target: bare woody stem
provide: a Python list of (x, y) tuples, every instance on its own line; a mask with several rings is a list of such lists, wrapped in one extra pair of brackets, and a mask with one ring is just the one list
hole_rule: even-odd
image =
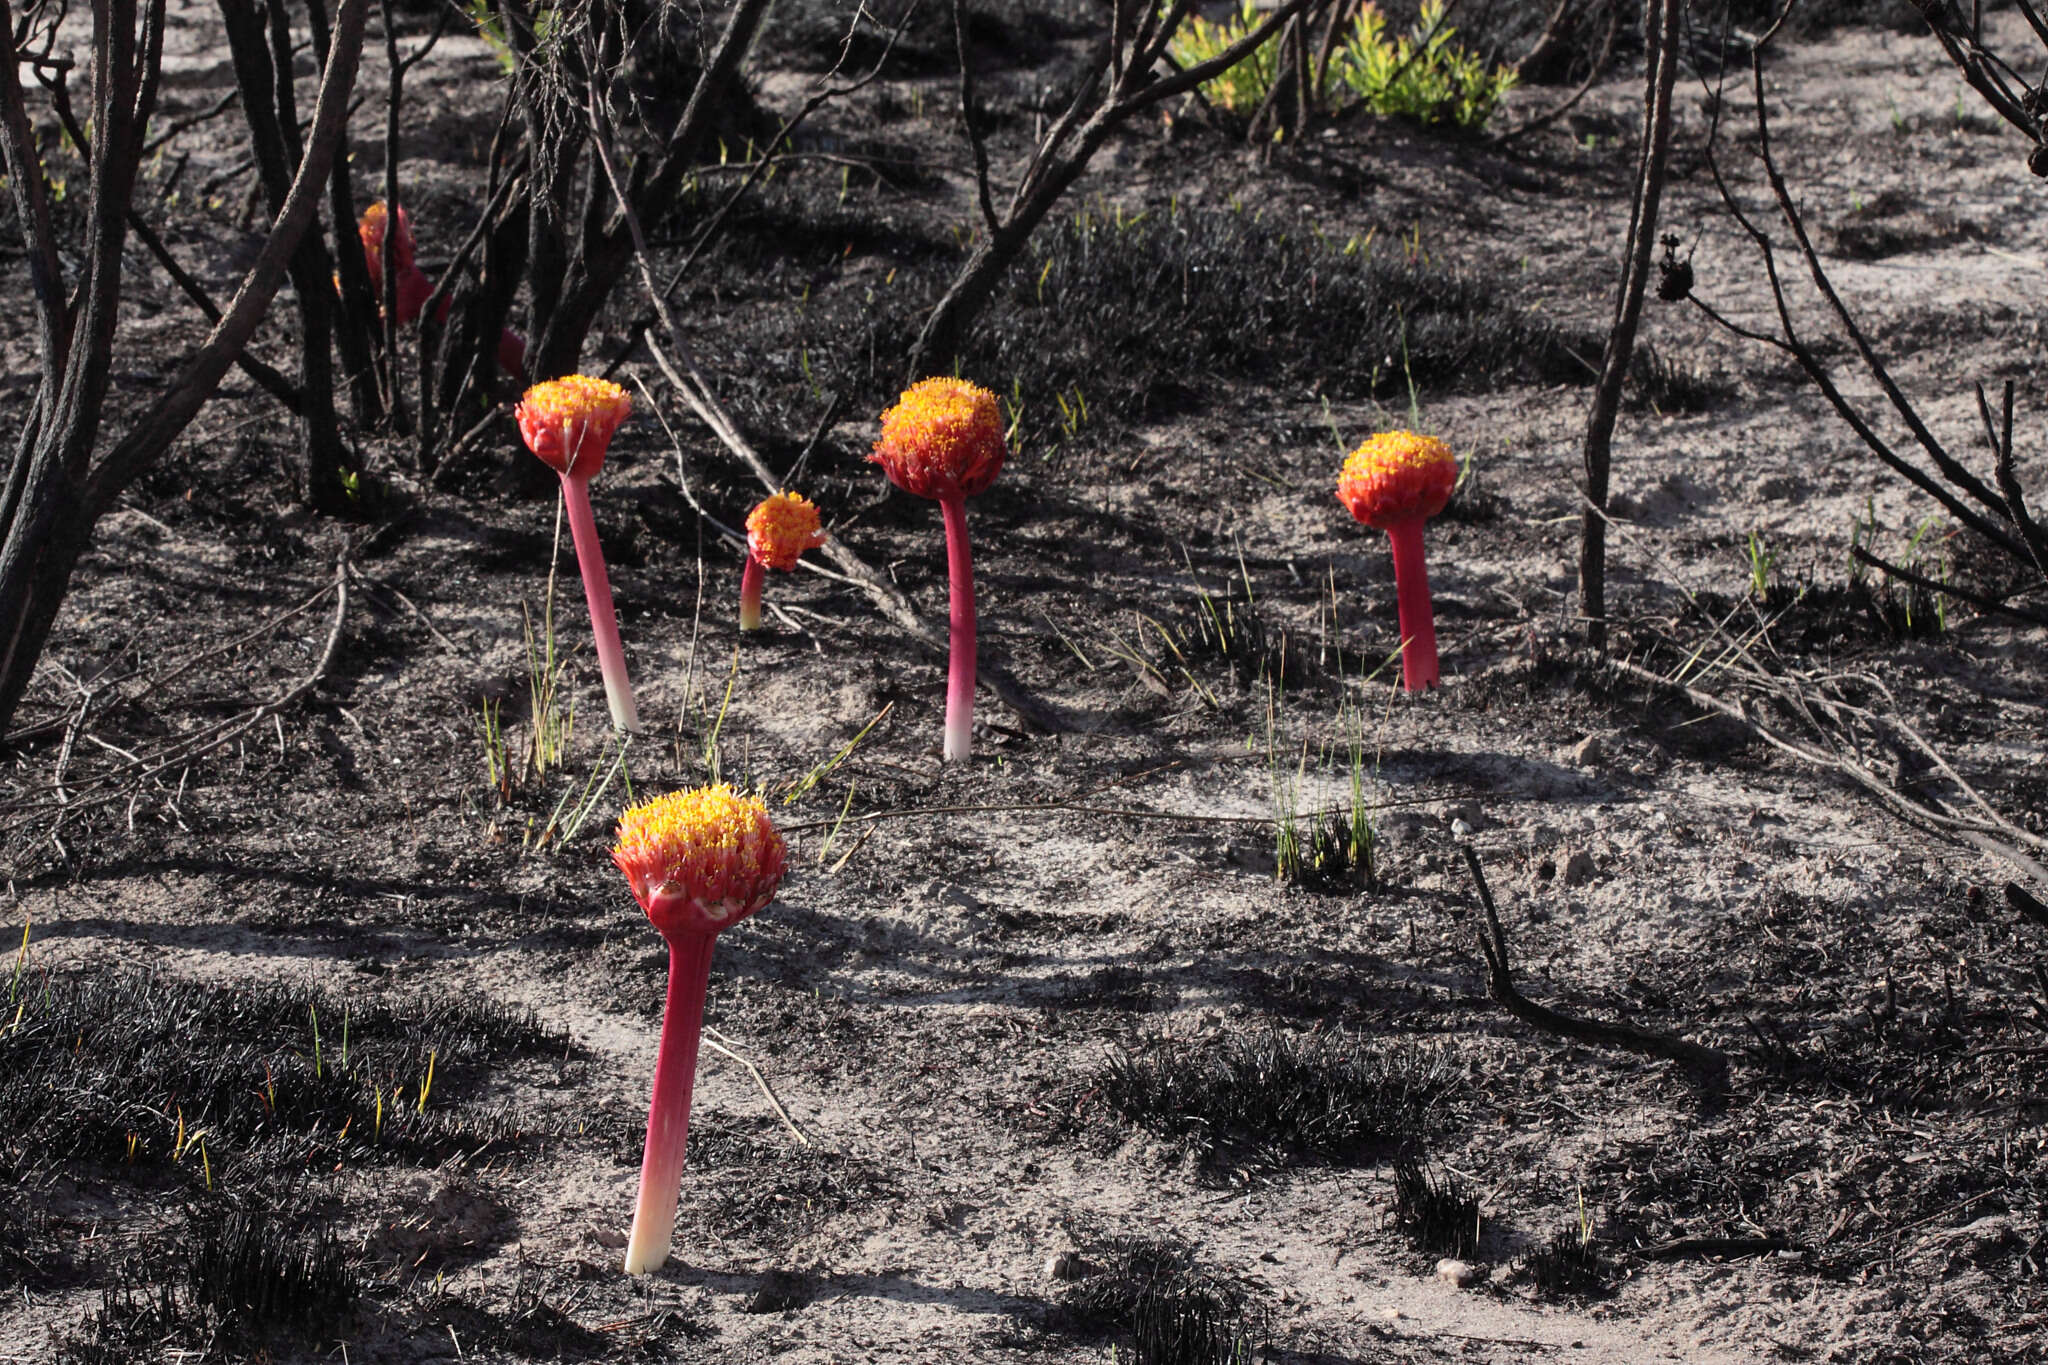
[(623, 1268), (629, 1274), (648, 1274), (664, 1265), (670, 1250), (686, 1152), (689, 1119), (715, 935), (690, 935), (670, 942), (670, 969), (663, 1023), (655, 1070), (639, 1192)]
[(970, 756), (977, 659), (976, 608), (969, 538), (965, 519), (964, 496), (957, 493), (939, 499), (944, 519), (949, 565), (950, 601), (950, 655), (943, 756), (946, 762), (966, 762)]
[(765, 575), (763, 564), (750, 552), (746, 558), (740, 591), (739, 628), (743, 631), (759, 630), (762, 623), (762, 597)]
[(601, 547), (589, 500), (587, 477), (566, 474), (562, 476), (564, 503), (578, 560), (612, 722), (616, 730), (638, 734), (640, 728)]
[(1433, 625), (1433, 610), (1426, 567), (1422, 518), (1416, 518), (1394, 524), (1388, 530), (1396, 578), (1400, 633), (1403, 641), (1402, 660), (1404, 690), (1419, 693), (1438, 685), (1440, 674), (1437, 648)]

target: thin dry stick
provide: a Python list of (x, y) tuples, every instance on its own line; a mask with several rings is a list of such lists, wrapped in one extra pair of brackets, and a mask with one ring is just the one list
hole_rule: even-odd
[(1613, 1024), (1566, 1015), (1530, 1001), (1517, 989), (1494, 898), (1471, 844), (1459, 845), (1482, 905), (1485, 921), (1477, 937), (1488, 966), (1490, 996), (1507, 1012), (1538, 1030), (1582, 1042), (1680, 1062), (1701, 1080), (1717, 1087), (1725, 1083), (1730, 1062), (1725, 1052), (1621, 1024)]
[(770, 1083), (757, 1065), (730, 1046), (730, 1040), (716, 1029), (704, 1025), (701, 1031), (702, 1039), (717, 1052), (746, 1069), (784, 1126), (801, 1145), (808, 1148), (816, 1145), (793, 1120), (779, 1099)]

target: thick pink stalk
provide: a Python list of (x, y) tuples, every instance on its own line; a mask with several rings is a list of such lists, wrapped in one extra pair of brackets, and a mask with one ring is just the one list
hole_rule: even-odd
[(950, 598), (950, 661), (942, 759), (948, 762), (963, 762), (969, 759), (977, 664), (975, 595), (963, 496), (957, 493), (939, 499), (943, 515), (949, 562)]
[(762, 595), (765, 576), (764, 565), (750, 552), (746, 558), (740, 591), (739, 630), (750, 631), (760, 629), (762, 622)]
[(562, 475), (565, 505), (593, 627), (596, 647), (613, 725), (618, 730), (637, 733), (640, 728), (600, 544), (589, 501), (587, 476)]
[(670, 941), (670, 967), (666, 1004), (656, 1064), (639, 1192), (624, 1265), (627, 1274), (646, 1274), (658, 1269), (666, 1260), (671, 1246), (685, 1153), (709, 969), (716, 935), (691, 933)]
[(1410, 692), (1420, 692), (1439, 685), (1439, 668), (1432, 607), (1424, 553), (1424, 520), (1419, 517), (1396, 523), (1388, 529), (1396, 578), (1399, 624), (1404, 646), (1402, 656), (1404, 689)]

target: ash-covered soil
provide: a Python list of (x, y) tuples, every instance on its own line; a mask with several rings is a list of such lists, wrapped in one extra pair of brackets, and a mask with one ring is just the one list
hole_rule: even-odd
[[(830, 574), (774, 576), (768, 631), (736, 634), (737, 559), (684, 498), (737, 525), (758, 492), (639, 356), (625, 370), (647, 384), (593, 491), (647, 733), (617, 762), (566, 543), (552, 613), (574, 731), (542, 774), (529, 762), (555, 523), (509, 434), (431, 483), (380, 447), (360, 522), (316, 520), (291, 505), (288, 422), (240, 380), (98, 531), (1, 777), (8, 996), (0, 1025), (0, 1360), (1127, 1360), (1165, 1314), (1290, 1361), (2004, 1361), (2048, 1358), (2047, 932), (2006, 905), (2007, 864), (1893, 817), (1861, 791), (1582, 651), (1572, 610), (1579, 443), (1625, 224), (1639, 74), (1621, 70), (1557, 129), (1507, 151), (1389, 121), (1346, 120), (1299, 147), (1252, 148), (1188, 110), (1117, 138), (1005, 287), (965, 371), (1018, 404), (1018, 442), (998, 484), (971, 505), (984, 649), (1062, 722), (1041, 734), (984, 691), (973, 763), (937, 762), (944, 666)], [(1715, 623), (1913, 724), (2008, 818), (2039, 833), (2048, 817), (2045, 631), (1888, 587), (1849, 565), (1852, 542), (1995, 591), (1996, 566), (1867, 456), (1784, 359), (1653, 302), (1642, 333), (1663, 367), (1638, 381), (1616, 437), (1615, 656), (1721, 687)], [(843, 398), (798, 481), (840, 538), (938, 620), (947, 586), (938, 517), (863, 461), (909, 344), (975, 222), (945, 46), (826, 113), (678, 296), (713, 382), (777, 468)], [(1926, 38), (1870, 26), (1802, 37), (1769, 71), (1774, 139), (1838, 284), (1944, 438), (1987, 470), (1970, 383), (2018, 383), (2023, 478), (2035, 486), (2047, 232), (2018, 135), (1991, 125)], [(707, 1022), (770, 1080), (799, 1137), (736, 1062), (705, 1051), (673, 1261), (645, 1281), (621, 1275), (667, 959), (605, 855), (625, 799), (716, 775), (761, 787), (791, 838), (793, 871), (775, 905), (720, 938)], [(1371, 431), (1418, 423), (1472, 457), (1466, 486), (1429, 538), (1445, 686), (1409, 699), (1379, 666), (1398, 643), (1385, 539), (1352, 524), (1330, 494), (1342, 453)], [(409, 79), (408, 204), (429, 259), (465, 231), (497, 105), (489, 51), (452, 37)], [(1723, 1080), (1534, 1033), (1489, 1000), (1463, 841), (1485, 865), (1528, 996), (1725, 1050)], [(1711, 102), (1688, 72), (1666, 219), (1716, 309), (1760, 325), (1771, 300), (1701, 156)], [(1055, 6), (984, 52), (997, 162), (1016, 157), (1088, 30)], [(196, 253), (239, 232), (236, 133), (230, 117), (185, 134), (178, 192), (150, 208)], [(1277, 880), (1275, 811), (1349, 807), (1355, 780), (1374, 835), (1371, 877)], [(197, 323), (160, 275), (137, 263), (130, 321), (145, 356), (193, 345)], [(317, 670), (308, 695), (138, 786), (123, 765), (248, 713)], [(818, 65), (801, 34), (761, 52), (760, 106), (792, 108)], [(205, 109), (226, 85), (191, 11), (171, 111)], [(1750, 208), (1767, 211), (1732, 79), (1720, 157)], [(614, 355), (639, 300), (623, 294), (594, 350)], [(168, 367), (117, 376), (121, 403), (142, 404)], [(3, 338), (8, 373), (34, 370), (19, 322)], [(1558, 97), (1534, 86), (1510, 98), (1509, 121)], [(510, 772), (487, 762), (487, 716), (505, 736)], [(1452, 1251), (1476, 1269), (1462, 1286), (1434, 1273)]]

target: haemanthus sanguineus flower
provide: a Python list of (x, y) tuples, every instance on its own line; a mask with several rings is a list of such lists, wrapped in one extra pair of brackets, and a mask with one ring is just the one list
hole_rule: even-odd
[(589, 501), (588, 481), (602, 466), (612, 434), (631, 411), (631, 402), (623, 387), (605, 380), (574, 375), (530, 387), (514, 410), (517, 423), (528, 449), (558, 472), (592, 624), (611, 717), (616, 729), (637, 733), (639, 724), (600, 544)]
[(1337, 496), (1358, 522), (1388, 533), (1395, 570), (1402, 648), (1403, 684), (1406, 691), (1419, 692), (1439, 684), (1439, 666), (1423, 540), (1423, 524), (1443, 510), (1456, 484), (1458, 468), (1452, 449), (1441, 440), (1409, 431), (1391, 431), (1372, 435), (1348, 456), (1338, 479)]
[(799, 494), (784, 490), (761, 501), (747, 516), (747, 557), (742, 577), (739, 626), (742, 631), (757, 630), (761, 624), (761, 600), (766, 568), (791, 573), (803, 551), (821, 546), (826, 541), (817, 507)]
[(626, 811), (619, 822), (612, 856), (645, 913), (669, 944), (670, 968), (665, 1009), (653, 1083), (640, 1186), (623, 1268), (630, 1274), (647, 1274), (663, 1265), (671, 1245), (685, 1151), (709, 967), (717, 933), (768, 905), (786, 869), (786, 847), (761, 801), (722, 784), (672, 793)]
[(943, 750), (945, 761), (964, 761), (969, 757), (976, 672), (976, 624), (974, 587), (963, 500), (984, 491), (996, 478), (1007, 454), (996, 396), (985, 388), (954, 378), (930, 378), (913, 385), (882, 417), (882, 432), (870, 458), (881, 465), (893, 483), (911, 493), (941, 503), (949, 559), (950, 601), (950, 662)]
[[(419, 318), (433, 292), (432, 280), (417, 265), (417, 248), (409, 217), (402, 204), (393, 215), (381, 199), (368, 206), (359, 220), (358, 231), (373, 295), (383, 308), (383, 263), (387, 239), (396, 274), (396, 322), (407, 326)], [(525, 339), (508, 327), (501, 330), (496, 353), (501, 370), (515, 377), (524, 369)], [(438, 324), (446, 321), (453, 298), (444, 294), (434, 320)]]

